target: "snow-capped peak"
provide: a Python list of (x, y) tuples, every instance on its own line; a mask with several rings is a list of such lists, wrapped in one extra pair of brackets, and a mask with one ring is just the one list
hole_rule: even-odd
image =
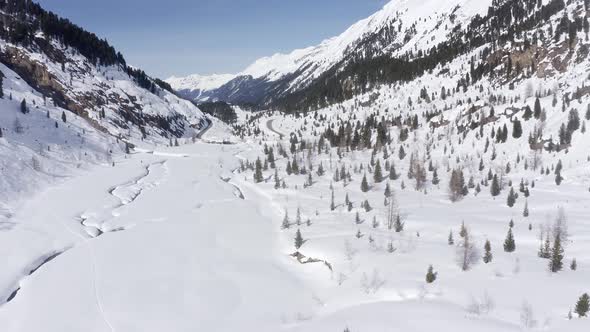
[(231, 80), (237, 76), (233, 74), (222, 74), (204, 75), (195, 74), (184, 77), (177, 77), (173, 76), (165, 80), (175, 88), (175, 89), (180, 90), (188, 89), (193, 90), (199, 89), (200, 90), (209, 90), (218, 88)]
[[(446, 32), (436, 28), (444, 20), (449, 28), (466, 22), (476, 14), (484, 14), (492, 1), (470, 0), (449, 0), (445, 1), (435, 0), (414, 1), (408, 0), (392, 0), (379, 11), (367, 18), (359, 21), (338, 36), (324, 40), (316, 46), (295, 50), (287, 54), (280, 53), (259, 59), (237, 75), (217, 75), (207, 76), (193, 75), (182, 78), (173, 77), (167, 80), (177, 91), (190, 92), (187, 97), (198, 100), (221, 99), (225, 96), (239, 95), (239, 89), (244, 87), (232, 87), (233, 93), (227, 93), (226, 89), (218, 95), (214, 91), (235, 78), (242, 76), (269, 83), (269, 85), (297, 72), (295, 77), (290, 78), (287, 90), (292, 91), (304, 87), (325, 72), (350, 56), (357, 54), (366, 55), (368, 47), (378, 52), (373, 55), (388, 54), (396, 55), (415, 48), (426, 49), (446, 37)], [(366, 39), (374, 36), (378, 37), (387, 27), (399, 29), (394, 38), (385, 44), (377, 38), (371, 45), (362, 44)]]

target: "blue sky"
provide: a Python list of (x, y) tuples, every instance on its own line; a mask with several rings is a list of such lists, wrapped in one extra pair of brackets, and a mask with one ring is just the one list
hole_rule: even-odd
[(129, 63), (141, 67), (151, 74), (164, 78), (174, 75), (225, 73), (239, 72), (258, 58), (280, 52), (288, 52), (296, 48), (307, 47), (340, 33), (353, 23), (372, 14), (384, 5), (385, 0), (158, 0), (36, 0), (45, 8), (61, 15), (104, 38), (124, 54)]

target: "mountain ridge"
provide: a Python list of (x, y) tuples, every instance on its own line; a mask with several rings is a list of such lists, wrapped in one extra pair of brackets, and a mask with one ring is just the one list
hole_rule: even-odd
[[(179, 83), (177, 78), (167, 80), (181, 96), (197, 101), (219, 100), (237, 103), (267, 103), (272, 98), (248, 99), (234, 98), (235, 95), (241, 96), (240, 91), (251, 89), (251, 85), (243, 82), (257, 82), (257, 86), (264, 82), (264, 89), (274, 91), (279, 90), (279, 97), (305, 88), (329, 70), (342, 65), (342, 61), (350, 61), (350, 58), (358, 56), (371, 58), (377, 55), (391, 54), (395, 57), (403, 55), (407, 50), (404, 45), (419, 45), (408, 40), (409, 32), (397, 33), (393, 38), (386, 36), (386, 45), (381, 44), (380, 34), (392, 34), (393, 28), (401, 30), (406, 20), (415, 21), (422, 15), (447, 15), (449, 11), (456, 16), (454, 22), (460, 24), (477, 14), (483, 14), (488, 5), (484, 3), (472, 0), (456, 0), (444, 2), (429, 0), (417, 5), (407, 0), (392, 0), (376, 13), (355, 23), (339, 35), (325, 40), (317, 45), (295, 50), (285, 54), (279, 53), (258, 59), (241, 72), (221, 86), (201, 89), (197, 82), (192, 86)], [(379, 40), (370, 41), (375, 35)], [(426, 48), (429, 43), (425, 43), (421, 47)], [(233, 92), (227, 94), (228, 89)], [(365, 54), (369, 52), (376, 54)]]

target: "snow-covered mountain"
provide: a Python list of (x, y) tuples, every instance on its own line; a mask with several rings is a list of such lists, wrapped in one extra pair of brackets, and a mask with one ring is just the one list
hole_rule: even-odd
[(259, 59), (239, 74), (205, 77), (197, 75), (192, 75), (185, 78), (171, 78), (166, 81), (184, 97), (197, 101), (220, 100), (235, 103), (266, 103), (306, 87), (331, 69), (343, 68), (347, 63), (361, 59), (370, 59), (385, 55), (392, 57), (402, 57), (408, 52), (423, 51), (445, 40), (455, 27), (466, 25), (476, 15), (484, 15), (492, 1), (462, 0), (449, 0), (445, 1), (429, 0), (418, 2), (407, 0), (392, 0), (379, 11), (371, 16), (356, 23), (339, 36), (328, 39), (316, 46), (296, 50), (288, 54), (277, 54)]
[[(8, 332), (67, 331), (246, 331), (271, 332), (378, 331), (579, 332), (588, 330), (590, 263), (589, 191), (590, 185), (590, 50), (589, 0), (394, 1), (380, 12), (320, 46), (263, 59), (235, 77), (174, 79), (211, 92), (202, 110), (222, 117), (229, 106), (212, 99), (251, 100), (275, 110), (253, 112), (247, 107), (234, 107), (233, 136), (215, 119), (205, 132), (198, 129), (205, 121), (195, 107), (171, 94), (167, 85), (125, 65), (122, 57), (91, 35), (70, 32), (73, 27), (44, 16), (42, 29), (23, 35), (11, 8), (3, 7), (7, 29), (0, 29), (4, 97), (0, 101), (0, 252), (6, 253), (0, 273), (0, 327)], [(57, 179), (61, 184), (29, 195), (33, 188)], [(122, 154), (128, 143), (139, 145), (129, 154)], [(29, 1), (10, 1), (11, 6), (29, 6)], [(194, 143), (188, 138), (198, 132), (203, 139)]]
[(166, 80), (179, 94), (190, 100), (203, 101), (209, 101), (211, 93), (236, 77), (236, 75), (230, 74), (217, 74), (206, 76), (196, 74), (185, 77), (171, 77)]
[(3, 80), (0, 119), (0, 166), (3, 175), (0, 179), (0, 202), (4, 202), (15, 193), (29, 192), (42, 182), (58, 179), (87, 164), (111, 161), (112, 155), (124, 151), (142, 141), (167, 144), (176, 139), (191, 138), (207, 127), (209, 119), (190, 102), (176, 96), (165, 82), (150, 77), (141, 70), (127, 65), (123, 57), (105, 41), (29, 1), (11, 0), (0, 4), (0, 18), (3, 24), (0, 30), (0, 69)]

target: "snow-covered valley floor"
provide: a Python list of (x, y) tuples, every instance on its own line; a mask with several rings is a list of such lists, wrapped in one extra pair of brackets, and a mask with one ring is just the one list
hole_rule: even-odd
[[(589, 282), (588, 225), (577, 222), (570, 229), (575, 236), (573, 250), (581, 268), (574, 272), (567, 268), (557, 276), (547, 272), (545, 262), (536, 257), (537, 235), (515, 214), (515, 234), (519, 248), (516, 254), (504, 254), (500, 248), (509, 221), (502, 222), (501, 203), (473, 198), (454, 206), (440, 193), (431, 194), (395, 189), (405, 212), (411, 214), (406, 231), (401, 236), (381, 228), (372, 231), (369, 221), (359, 226), (354, 223), (354, 214), (340, 206), (330, 212), (329, 180), (323, 180), (307, 190), (273, 190), (272, 183), (254, 184), (249, 174), (233, 172), (243, 159), (258, 155), (263, 147), (253, 141), (229, 145), (197, 143), (174, 148), (142, 149), (116, 162), (116, 166), (99, 166), (24, 200), (1, 220), (0, 247), (5, 258), (0, 274), (0, 325), (3, 331), (126, 331), (341, 331), (348, 327), (352, 331), (426, 331), (435, 328), (445, 331), (520, 331), (523, 302), (530, 303), (537, 329), (556, 331), (582, 331), (588, 328), (588, 320), (566, 320), (567, 311)], [(455, 249), (446, 244), (449, 228), (457, 229), (463, 218), (482, 240), (483, 234), (494, 243), (494, 264), (480, 264), (471, 271), (463, 272), (455, 264)], [(546, 202), (561, 200), (569, 202), (568, 211), (574, 221), (583, 219), (589, 200), (580, 197), (588, 189), (568, 183), (569, 191), (553, 191), (540, 185), (533, 215), (540, 225), (553, 206)], [(307, 241), (300, 252), (329, 263), (301, 264), (292, 257), (295, 227), (282, 231), (281, 224), (286, 207), (294, 222), (296, 208), (303, 210), (303, 220), (312, 219), (311, 224), (299, 226)], [(423, 280), (428, 264), (434, 264), (440, 278), (429, 286)], [(354, 237), (357, 229), (375, 238), (374, 244)], [(390, 254), (385, 247), (388, 241), (394, 241), (397, 251)], [(344, 188), (337, 188), (338, 201), (343, 201)], [(367, 195), (381, 197), (381, 186)], [(483, 313), (470, 313), (475, 302)], [(351, 199), (359, 201), (361, 194), (351, 192)]]
[[(246, 326), (272, 329), (280, 324), (281, 314), (295, 311), (303, 302), (312, 300), (302, 289), (302, 284), (282, 266), (280, 252), (276, 249), (274, 229), (269, 215), (265, 214), (263, 201), (245, 187), (246, 200), (240, 198), (239, 185), (226, 182), (237, 163), (238, 146), (195, 144), (171, 151), (135, 154), (118, 162), (115, 167), (97, 167), (89, 173), (69, 180), (25, 201), (4, 224), (0, 242), (7, 261), (3, 266), (1, 277), (3, 303), (0, 309), (0, 322), (3, 331), (160, 331), (231, 330)], [(46, 259), (57, 255), (54, 259), (43, 264)]]

